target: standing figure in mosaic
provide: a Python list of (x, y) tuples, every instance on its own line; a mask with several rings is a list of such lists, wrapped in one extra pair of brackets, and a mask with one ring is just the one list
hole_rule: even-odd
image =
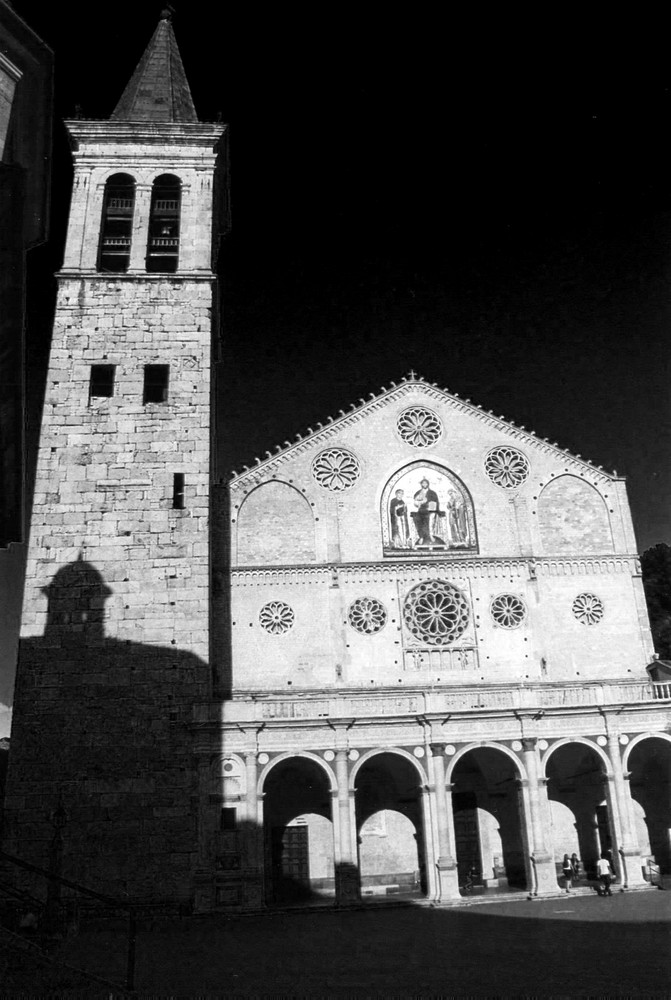
[(468, 531), (465, 505), (461, 496), (454, 490), (449, 491), (447, 504), (448, 520), (451, 544), (462, 545), (468, 542)]
[(413, 499), (417, 510), (411, 514), (418, 537), (418, 545), (445, 544), (441, 536), (439, 527), (440, 519), (445, 513), (441, 511), (437, 493), (431, 489), (428, 479), (422, 479), (420, 483), (420, 489), (415, 492)]
[(404, 491), (400, 489), (396, 489), (394, 497), (391, 501), (389, 510), (391, 534), (391, 543), (393, 548), (407, 548), (410, 544), (410, 535), (407, 506), (404, 499)]

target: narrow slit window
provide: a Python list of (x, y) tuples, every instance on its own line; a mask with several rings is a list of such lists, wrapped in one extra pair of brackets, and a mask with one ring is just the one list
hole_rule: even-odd
[(184, 509), (184, 491), (185, 477), (183, 473), (175, 473), (173, 477), (173, 496), (172, 505), (173, 509), (181, 510)]
[(235, 807), (225, 807), (221, 809), (220, 828), (223, 831), (233, 831), (236, 829), (237, 811)]
[(129, 266), (135, 194), (135, 181), (127, 174), (117, 174), (108, 179), (105, 187), (98, 262), (98, 271), (118, 273), (127, 271)]
[(178, 270), (180, 227), (181, 190), (180, 180), (172, 175), (162, 175), (154, 181), (152, 190), (146, 264), (148, 273), (174, 273)]
[(103, 364), (91, 365), (89, 394), (90, 398), (99, 397), (112, 397), (114, 393), (115, 369), (114, 365)]
[(169, 365), (146, 365), (144, 369), (144, 385), (143, 400), (144, 404), (151, 403), (163, 403), (167, 401), (168, 397)]

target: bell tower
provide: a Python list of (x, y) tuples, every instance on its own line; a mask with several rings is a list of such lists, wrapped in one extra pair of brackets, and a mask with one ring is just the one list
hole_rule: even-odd
[(51, 830), (45, 817), (60, 806), (65, 813), (63, 864), (93, 886), (114, 892), (119, 866), (125, 867), (129, 893), (155, 891), (169, 878), (166, 893), (188, 895), (187, 875), (198, 847), (190, 800), (194, 790), (188, 731), (193, 703), (209, 697), (209, 629), (212, 333), (216, 320), (215, 257), (226, 193), (226, 125), (199, 123), (167, 10), (109, 120), (66, 121), (74, 162), (74, 182), (64, 262), (58, 277), (58, 294), (41, 432), (31, 527), (7, 797), (9, 848), (38, 864), (45, 864)]

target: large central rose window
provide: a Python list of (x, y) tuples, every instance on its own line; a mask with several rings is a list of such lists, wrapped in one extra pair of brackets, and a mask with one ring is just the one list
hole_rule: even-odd
[(415, 637), (425, 643), (438, 646), (446, 645), (461, 636), (468, 624), (470, 615), (468, 602), (463, 594), (451, 584), (443, 581), (428, 581), (415, 586), (407, 596), (404, 606), (403, 613), (406, 626)]

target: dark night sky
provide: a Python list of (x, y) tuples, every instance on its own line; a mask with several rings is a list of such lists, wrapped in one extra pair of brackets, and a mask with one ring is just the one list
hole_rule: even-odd
[[(215, 120), (220, 111), (231, 129), (233, 229), (223, 248), (225, 386), (221, 399), (224, 457), (222, 471), (248, 464), (259, 454), (412, 370), (627, 477), (640, 548), (671, 539), (670, 267), (671, 203), (669, 196), (669, 66), (662, 21), (616, 25), (557, 24), (511, 20), (508, 11), (496, 21), (476, 7), (470, 24), (424, 11), (374, 14), (341, 7), (293, 10), (181, 0), (173, 23), (200, 119)], [(155, 27), (161, 6), (145, 0), (45, 5), (16, 0), (14, 6), (56, 52), (56, 116), (108, 117)], [(63, 128), (56, 122), (52, 244), (33, 253), (34, 281), (60, 265), (70, 178)]]

